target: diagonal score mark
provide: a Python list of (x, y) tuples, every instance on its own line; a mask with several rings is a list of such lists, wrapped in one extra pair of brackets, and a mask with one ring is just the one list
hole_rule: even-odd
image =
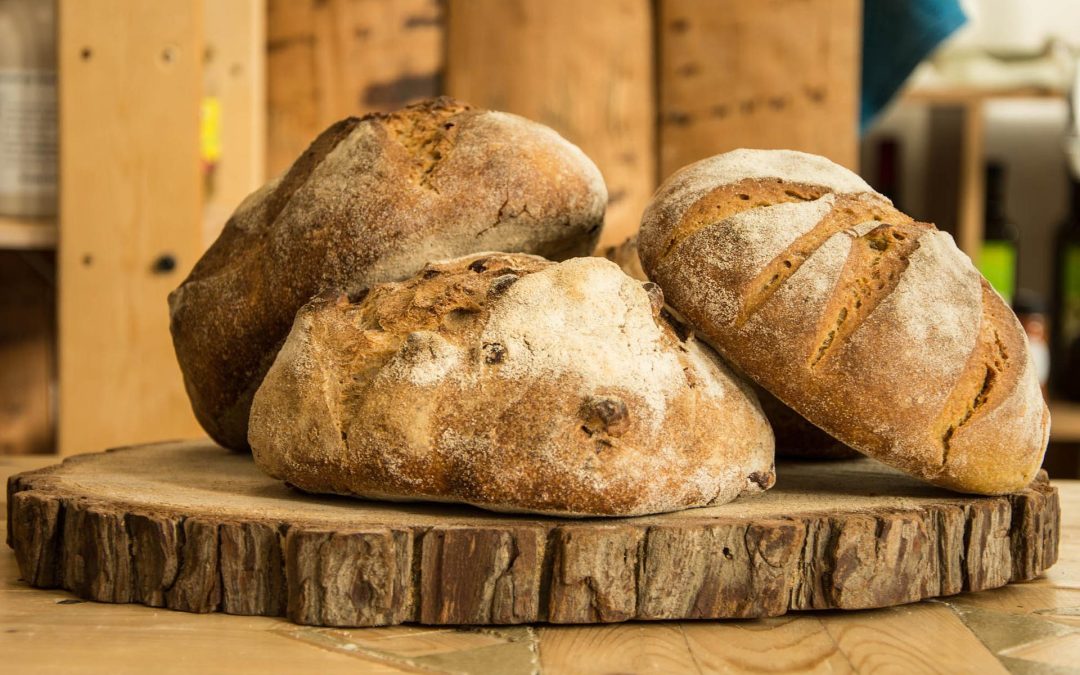
[(829, 188), (818, 185), (785, 182), (781, 179), (755, 179), (742, 180), (717, 187), (696, 201), (668, 235), (660, 259), (666, 258), (677, 245), (699, 230), (750, 210), (786, 203), (814, 201), (832, 192)]
[(742, 327), (795, 272), (834, 235), (869, 221), (901, 223), (911, 223), (912, 219), (894, 208), (887, 199), (874, 193), (856, 193), (852, 194), (835, 194), (832, 208), (810, 229), (798, 237), (759, 272), (747, 286), (748, 290), (735, 323), (736, 327)]
[(934, 427), (936, 437), (940, 439), (942, 447), (941, 469), (946, 465), (951, 442), (956, 433), (975, 419), (993, 409), (1015, 388), (1020, 376), (1020, 369), (1017, 364), (1023, 346), (1012, 330), (997, 330), (1016, 320), (1004, 314), (1012, 312), (1000, 302), (994, 302), (995, 294), (986, 281), (982, 279), (982, 300), (983, 314), (978, 336), (960, 377), (946, 398)]
[(818, 328), (818, 347), (811, 352), (809, 365), (812, 370), (831, 353), (835, 353), (834, 347), (843, 344), (866, 320), (872, 313), (897, 287), (908, 266), (910, 257), (919, 246), (919, 237), (932, 230), (932, 226), (923, 223), (911, 222), (897, 225), (886, 223), (874, 226), (874, 220), (862, 226), (869, 225), (871, 229), (854, 237), (845, 263), (827, 304)]

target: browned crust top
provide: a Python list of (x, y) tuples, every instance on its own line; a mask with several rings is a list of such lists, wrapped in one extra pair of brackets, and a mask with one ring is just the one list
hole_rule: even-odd
[[(1014, 315), (946, 235), (897, 211), (884, 197), (870, 191), (845, 193), (828, 186), (789, 182), (782, 177), (754, 177), (701, 189), (698, 198), (681, 209), (664, 208), (665, 186), (642, 223), (642, 259), (647, 273), (662, 285), (671, 303), (738, 367), (808, 419), (851, 446), (938, 484), (970, 492), (1002, 493), (1029, 482), (1040, 464), (1048, 429), (1048, 413), (1035, 384), (1025, 337)], [(1003, 432), (996, 438), (981, 428), (991, 425)], [(958, 434), (980, 440), (957, 445)], [(663, 217), (680, 212), (676, 221)]]

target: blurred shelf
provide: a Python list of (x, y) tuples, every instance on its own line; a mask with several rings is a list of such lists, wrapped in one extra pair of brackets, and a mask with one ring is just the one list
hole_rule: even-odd
[(6, 249), (29, 250), (54, 249), (57, 245), (58, 231), (56, 220), (52, 218), (32, 218), (0, 216), (0, 250)]
[(1066, 93), (1060, 90), (1046, 87), (1029, 86), (1027, 87), (999, 88), (958, 87), (924, 87), (911, 89), (902, 94), (902, 100), (910, 102), (945, 105), (959, 105), (985, 101), (992, 99), (1022, 99), (1027, 98), (1044, 99), (1064, 98)]
[(1080, 403), (1060, 401), (1051, 401), (1049, 406), (1051, 413), (1051, 440), (1058, 442), (1080, 442)]

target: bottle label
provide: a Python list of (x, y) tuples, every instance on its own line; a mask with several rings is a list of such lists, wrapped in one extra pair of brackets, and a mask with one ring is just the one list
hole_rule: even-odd
[(1057, 319), (1061, 324), (1061, 334), (1065, 345), (1071, 344), (1080, 334), (1080, 245), (1072, 244), (1065, 248), (1063, 261), (1061, 297), (1061, 314)]
[(0, 195), (55, 196), (57, 182), (57, 114), (56, 73), (49, 70), (0, 68)]
[(1011, 304), (1015, 292), (1016, 276), (1017, 250), (1014, 243), (1006, 241), (985, 241), (980, 251), (977, 267), (982, 274), (1007, 303)]

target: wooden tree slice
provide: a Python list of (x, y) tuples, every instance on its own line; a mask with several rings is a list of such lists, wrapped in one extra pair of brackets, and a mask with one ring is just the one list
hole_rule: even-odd
[(9, 537), (23, 578), (35, 587), (63, 587), (84, 598), (109, 602), (131, 602), (186, 611), (285, 616), (298, 623), (328, 626), (367, 626), (414, 622), (429, 624), (593, 623), (631, 620), (776, 616), (791, 610), (871, 608), (996, 587), (1034, 577), (1056, 561), (1059, 532), (1059, 498), (1043, 472), (1025, 491), (1001, 497), (964, 496), (923, 484), (870, 460), (778, 465), (778, 485), (765, 495), (722, 506), (639, 518), (574, 520), (497, 514), (451, 505), (382, 503), (302, 494), (262, 474), (247, 455), (230, 453), (207, 442), (180, 442), (128, 448), (71, 458), (58, 466), (14, 476), (9, 483)]

